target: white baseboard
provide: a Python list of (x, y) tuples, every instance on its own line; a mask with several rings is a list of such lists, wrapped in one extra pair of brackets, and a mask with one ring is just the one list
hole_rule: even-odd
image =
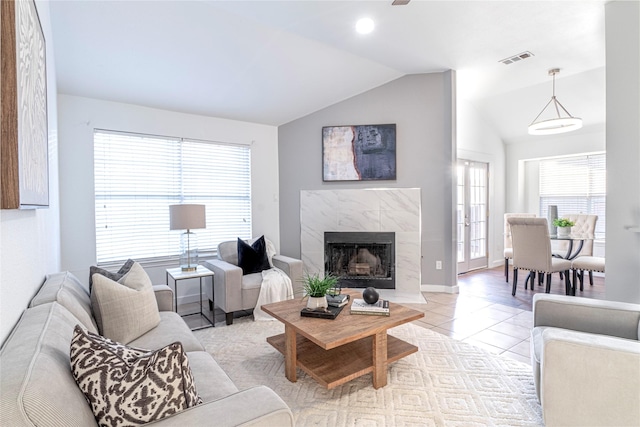
[(500, 260), (492, 261), (490, 269), (491, 268), (496, 268), (502, 266), (504, 269), (504, 259)]
[(442, 293), (459, 294), (459, 285), (451, 286), (439, 285), (421, 284), (420, 288), (421, 292), (437, 292)]

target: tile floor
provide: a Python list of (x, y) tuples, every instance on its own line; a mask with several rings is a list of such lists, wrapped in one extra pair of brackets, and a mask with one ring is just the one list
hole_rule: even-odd
[[(509, 272), (509, 283), (505, 282), (503, 267), (489, 269), (482, 269), (457, 276), (460, 294), (430, 293), (423, 293), (428, 304), (418, 304), (413, 307), (425, 311), (425, 317), (414, 323), (456, 339), (481, 347), (495, 354), (500, 354), (530, 364), (530, 331), (533, 325), (532, 311), (532, 299), (535, 294), (544, 292), (545, 286), (537, 286), (524, 290), (524, 274), (518, 284), (516, 296), (512, 296), (512, 271)], [(578, 291), (577, 297), (603, 299), (605, 295), (604, 276), (595, 276), (593, 286), (586, 280), (583, 291)], [(564, 294), (564, 283), (557, 274), (553, 276), (551, 290), (551, 294)]]
[(532, 325), (532, 312), (526, 310), (491, 302), (482, 298), (457, 294), (435, 293), (423, 293), (428, 304), (404, 304), (426, 313), (423, 318), (413, 323), (464, 342), (480, 347), (494, 354), (500, 354), (525, 363), (530, 364), (529, 354), (530, 332)]

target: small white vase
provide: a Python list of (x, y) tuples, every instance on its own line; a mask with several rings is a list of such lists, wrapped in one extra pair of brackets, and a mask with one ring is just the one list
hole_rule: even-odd
[(557, 227), (557, 236), (565, 238), (565, 237), (569, 237), (571, 233), (571, 227)]
[(328, 307), (328, 303), (326, 297), (327, 296), (317, 297), (313, 297), (309, 296), (307, 303), (307, 307), (311, 309), (323, 308), (327, 308)]

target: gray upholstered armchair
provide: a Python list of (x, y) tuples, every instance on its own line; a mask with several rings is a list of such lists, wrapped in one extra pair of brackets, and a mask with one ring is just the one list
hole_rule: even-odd
[(549, 426), (640, 426), (640, 305), (559, 295), (535, 294), (533, 301), (534, 327), (531, 335), (531, 358), (536, 389), (542, 407), (545, 424)]
[[(232, 325), (234, 312), (254, 309), (258, 300), (262, 279), (261, 273), (254, 273), (243, 275), (243, 271), (238, 265), (238, 258), (237, 241), (226, 241), (218, 245), (218, 259), (211, 260), (204, 263), (205, 267), (214, 272), (214, 287), (215, 304), (226, 313), (226, 325)], [(270, 260), (271, 265), (283, 271), (291, 279), (294, 295), (302, 295), (302, 286), (303, 264), (301, 260), (277, 254), (272, 243), (266, 239), (267, 251), (272, 253)], [(206, 289), (211, 306), (212, 297), (211, 289), (208, 285)]]

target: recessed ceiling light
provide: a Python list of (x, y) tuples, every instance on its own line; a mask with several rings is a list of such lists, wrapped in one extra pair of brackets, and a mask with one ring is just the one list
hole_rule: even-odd
[(372, 32), (375, 26), (374, 22), (372, 19), (368, 18), (363, 18), (359, 20), (358, 20), (356, 24), (356, 31), (361, 34), (367, 34)]

